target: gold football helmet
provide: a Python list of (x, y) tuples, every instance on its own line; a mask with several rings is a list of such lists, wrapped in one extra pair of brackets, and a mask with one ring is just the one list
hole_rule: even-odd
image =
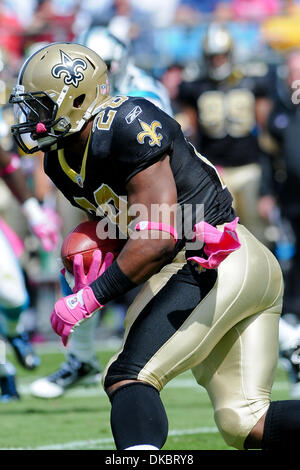
[(60, 43), (56, 42), (46, 46), (33, 53), (25, 62), (20, 71), (17, 84), (14, 88), (9, 100), (15, 107), (15, 118), (16, 124), (11, 127), (13, 136), (22, 150), (26, 153), (34, 153), (39, 150), (47, 150), (63, 138), (81, 130), (84, 125), (91, 117), (97, 113), (101, 104), (109, 98), (109, 86), (107, 74), (107, 68), (100, 56), (90, 49), (82, 45), (64, 42)]
[(224, 80), (231, 75), (233, 66), (232, 62), (233, 48), (233, 40), (229, 32), (222, 24), (216, 23), (211, 23), (208, 28), (204, 38), (202, 46), (207, 75), (213, 80), (218, 81)]

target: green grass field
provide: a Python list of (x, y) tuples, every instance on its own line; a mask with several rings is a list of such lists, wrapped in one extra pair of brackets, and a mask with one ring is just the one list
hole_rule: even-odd
[[(70, 390), (62, 397), (50, 400), (38, 399), (29, 395), (28, 386), (31, 381), (54, 371), (64, 359), (64, 355), (60, 352), (47, 352), (40, 349), (42, 362), (41, 366), (34, 372), (25, 371), (18, 367), (13, 357), (8, 357), (18, 368), (18, 385), (22, 394), (22, 399), (18, 402), (0, 404), (1, 427), (0, 434), (0, 449), (66, 450), (115, 449), (109, 424), (110, 407), (108, 399), (100, 386), (79, 387)], [(169, 436), (163, 450), (226, 450), (231, 449), (224, 442), (217, 429), (213, 419), (212, 407), (205, 391), (196, 384), (190, 371), (171, 381), (163, 391), (161, 396), (166, 408), (169, 419)], [(288, 391), (288, 382), (286, 372), (279, 366), (272, 398), (277, 400), (289, 398)], [(103, 366), (114, 351), (99, 351), (98, 355)]]

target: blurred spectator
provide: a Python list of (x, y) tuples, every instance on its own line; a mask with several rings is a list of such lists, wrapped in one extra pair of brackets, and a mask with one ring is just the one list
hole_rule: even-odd
[[(299, 290), (300, 278), (300, 200), (299, 196), (300, 180), (300, 161), (299, 157), (300, 139), (300, 116), (299, 99), (300, 69), (300, 49), (287, 55), (284, 68), (280, 67), (275, 90), (274, 105), (267, 122), (268, 129), (276, 145), (273, 146), (274, 154), (271, 160), (273, 179), (268, 178), (268, 173), (264, 180), (264, 196), (259, 205), (265, 209), (265, 200), (269, 201), (268, 209), (263, 211), (271, 220), (276, 203), (279, 207), (282, 218), (292, 225), (295, 246), (290, 248), (295, 250), (294, 256), (289, 255), (290, 261), (289, 269), (285, 273), (286, 286), (285, 291), (283, 313), (292, 313), (297, 315), (300, 322), (300, 294)], [(270, 181), (269, 187), (265, 184)], [(287, 230), (288, 224), (284, 224)]]
[(139, 3), (135, 5), (129, 0), (104, 0), (99, 6), (99, 2), (92, 0), (88, 0), (81, 5), (77, 15), (73, 30), (76, 36), (84, 30), (88, 29), (88, 27), (97, 25), (104, 26), (110, 25), (111, 32), (124, 42), (128, 43), (128, 38), (130, 39), (135, 37), (139, 34), (140, 28), (152, 27), (152, 20), (148, 11), (144, 11), (142, 4)]
[(231, 0), (205, 0), (201, 1), (195, 0), (180, 0), (177, 8), (176, 17), (176, 21), (180, 23), (196, 24), (205, 19), (210, 19), (226, 20), (230, 18), (231, 14)]
[(140, 0), (130, 0), (131, 8), (139, 8), (148, 18), (148, 27), (160, 28), (164, 28), (169, 27), (173, 23), (178, 6), (181, 2), (181, 0), (164, 0), (163, 2), (160, 0), (144, 0), (141, 3)]
[(283, 4), (282, 8), (283, 12), (284, 13), (288, 15), (299, 14), (300, 12), (300, 4), (299, 0), (283, 0)]
[(15, 15), (5, 7), (3, 0), (0, 0), (0, 46), (9, 54), (11, 61), (17, 62), (22, 56), (22, 39), (21, 34), (23, 29), (20, 23)]
[(107, 26), (109, 22), (112, 18), (116, 12), (114, 8), (114, 0), (102, 0), (100, 3), (99, 0), (85, 0), (81, 4), (77, 14), (76, 19), (74, 26), (74, 31), (75, 35), (79, 34), (90, 26), (93, 25), (98, 25)]
[(182, 81), (182, 75), (183, 67), (179, 64), (171, 64), (167, 69), (163, 75), (161, 79), (162, 82), (166, 88), (168, 92), (168, 94), (173, 106), (176, 108), (178, 96), (179, 92), (179, 87)]
[(282, 316), (279, 330), (280, 352), (285, 359), (291, 379), (290, 390), (291, 398), (300, 398), (300, 375), (299, 352), (300, 340), (299, 336), (300, 314), (300, 202), (299, 196), (300, 178), (300, 161), (299, 157), (300, 137), (300, 110), (299, 106), (300, 100), (299, 86), (300, 82), (300, 49), (293, 51), (286, 55), (284, 65), (279, 65), (274, 89), (273, 106), (266, 120), (267, 127), (272, 139), (270, 145), (272, 152), (269, 165), (264, 166), (262, 196), (259, 205), (260, 212), (271, 221), (276, 229), (275, 236), (275, 253), (282, 267), (285, 285)]
[(73, 38), (73, 26), (79, 6), (79, 0), (40, 0), (31, 21), (26, 28), (26, 33), (29, 41), (38, 42), (47, 41), (45, 42), (66, 41), (71, 41)]
[(189, 106), (185, 106), (185, 103), (181, 100), (179, 96), (180, 86), (183, 80), (183, 76), (184, 68), (182, 65), (174, 63), (168, 67), (166, 71), (162, 74), (161, 80), (168, 92), (174, 117), (180, 125), (186, 137), (192, 142), (197, 143), (193, 140), (196, 140), (195, 135), (195, 130), (197, 126), (197, 118), (195, 114)]
[(300, 43), (300, 12), (299, 3), (290, 3), (290, 2), (283, 7), (282, 14), (266, 19), (262, 26), (261, 33), (262, 39), (273, 49), (281, 51), (286, 51), (292, 48), (299, 47)]
[(79, 34), (88, 27), (97, 25), (102, 26), (107, 26), (114, 35), (127, 44), (131, 41), (140, 37), (144, 47), (149, 50), (149, 39), (151, 43), (151, 36), (155, 28), (165, 28), (171, 25), (174, 19), (176, 10), (179, 0), (166, 0), (164, 3), (159, 0), (146, 0), (143, 2), (136, 0), (104, 0), (100, 5), (93, 0), (88, 0), (81, 5), (74, 27), (75, 36)]
[(20, 23), (25, 29), (31, 21), (34, 14), (39, 4), (39, 0), (3, 0), (5, 6), (12, 15), (17, 18)]
[(264, 20), (268, 17), (274, 15), (279, 14), (281, 10), (281, 4), (280, 0), (232, 0), (232, 5), (231, 5), (233, 17), (234, 20), (240, 20), (253, 21), (260, 22)]

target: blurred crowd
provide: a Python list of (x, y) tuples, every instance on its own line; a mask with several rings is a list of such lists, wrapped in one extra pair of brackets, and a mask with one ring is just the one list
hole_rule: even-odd
[[(172, 114), (180, 123), (187, 137), (217, 168), (232, 192), (236, 209), (242, 222), (273, 250), (282, 265), (287, 285), (284, 309), (284, 315), (296, 324), (300, 318), (300, 291), (297, 286), (300, 275), (300, 159), (298, 153), (300, 138), (299, 86), (300, 82), (300, 0), (144, 0), (84, 0), (0, 0), (0, 144), (4, 152), (17, 152), (22, 157), (21, 164), (29, 186), (41, 204), (56, 211), (62, 220), (59, 229), (61, 239), (84, 218), (80, 211), (71, 207), (56, 190), (42, 171), (42, 158), (23, 155), (13, 142), (9, 129), (13, 121), (13, 111), (7, 102), (21, 65), (33, 52), (49, 42), (58, 41), (74, 41), (84, 33), (98, 27), (105, 28), (122, 42), (132, 62), (163, 85), (169, 96)], [(60, 267), (60, 246), (52, 252), (45, 251), (31, 232), (18, 203), (6, 184), (0, 180), (0, 215), (25, 243), (25, 248), (21, 261), (30, 300), (21, 320), (22, 328), (29, 332), (33, 341), (41, 341), (56, 338), (50, 328), (49, 315), (56, 297), (60, 295), (59, 273)], [(119, 335), (125, 308), (118, 304), (107, 309), (106, 322), (111, 333)], [(101, 321), (105, 323), (105, 314)]]

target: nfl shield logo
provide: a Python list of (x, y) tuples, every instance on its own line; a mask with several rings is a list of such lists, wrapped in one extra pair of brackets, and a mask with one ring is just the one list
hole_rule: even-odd
[(83, 181), (81, 175), (76, 175), (76, 181), (78, 185), (82, 188), (83, 188)]

